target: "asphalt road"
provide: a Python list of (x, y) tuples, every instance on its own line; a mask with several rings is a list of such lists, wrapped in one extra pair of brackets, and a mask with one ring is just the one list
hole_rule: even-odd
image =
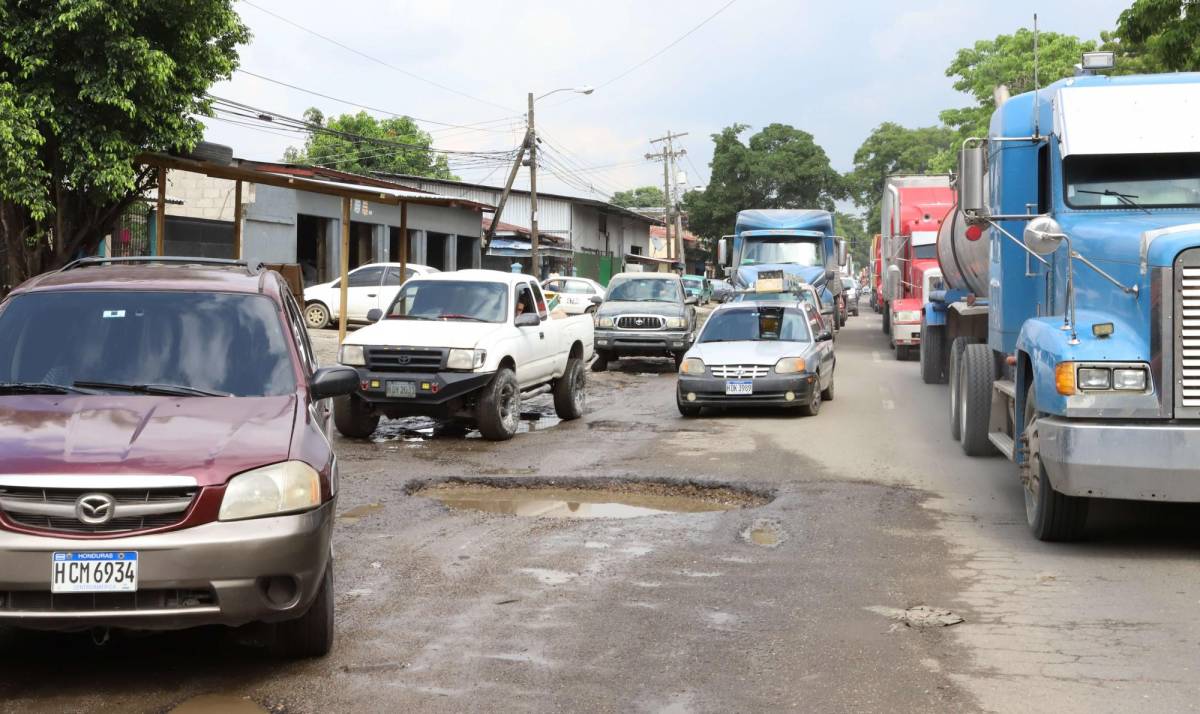
[[(335, 542), (339, 639), (331, 656), (316, 662), (279, 662), (259, 645), (260, 633), (214, 630), (115, 640), (98, 648), (87, 635), (9, 634), (0, 647), (0, 706), (6, 711), (164, 711), (201, 694), (218, 695), (214, 712), (235, 703), (278, 711), (823, 711), (1185, 711), (1200, 704), (1197, 542), (1197, 508), (1155, 505), (1101, 507), (1087, 543), (1044, 545), (1028, 536), (1014, 467), (1001, 459), (967, 459), (949, 437), (944, 411), (946, 388), (921, 384), (915, 362), (896, 363), (873, 315), (863, 314), (839, 335), (836, 396), (815, 419), (751, 411), (685, 420), (674, 410), (674, 373), (666, 361), (632, 361), (590, 379), (589, 412), (576, 423), (539, 418), (512, 442), (495, 444), (468, 437), (429, 437), (416, 422), (386, 422), (370, 442), (337, 441), (344, 474)], [(768, 504), (752, 509), (619, 520), (565, 521), (455, 512), (405, 491), (415, 483), (458, 476), (571, 484), (613, 479), (738, 485), (773, 497)], [(890, 613), (919, 605), (948, 609), (966, 620), (952, 627), (908, 628)], [(318, 334), (319, 350), (331, 356), (335, 332)], [(748, 534), (769, 531), (773, 545), (759, 545)], [(551, 414), (544, 396), (526, 408)]]

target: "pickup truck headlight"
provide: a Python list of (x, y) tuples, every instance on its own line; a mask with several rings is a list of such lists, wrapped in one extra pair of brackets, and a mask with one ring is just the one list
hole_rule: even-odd
[(365, 366), (365, 357), (363, 345), (343, 344), (339, 350), (338, 363), (349, 366)]
[(692, 376), (701, 376), (705, 374), (706, 370), (706, 364), (699, 358), (692, 357), (686, 359), (682, 362), (679, 370), (680, 374)]
[(804, 372), (806, 365), (804, 358), (794, 357), (787, 357), (779, 360), (776, 364), (774, 370), (778, 374), (790, 374)]
[(612, 317), (599, 317), (597, 321), (597, 325), (602, 328), (609, 328), (613, 327), (614, 322)]
[(914, 310), (906, 310), (902, 311), (894, 312), (896, 322), (908, 323), (919, 322), (921, 318), (921, 312)]
[(486, 350), (474, 349), (450, 349), (447, 360), (447, 368), (457, 370), (473, 370), (482, 367), (486, 359)]
[(226, 487), (219, 513), (219, 520), (227, 521), (297, 512), (312, 509), (321, 504), (320, 475), (311, 467), (303, 462), (287, 461), (252, 470), (233, 477)]
[(674, 317), (665, 319), (666, 329), (684, 329), (686, 326), (686, 319), (681, 317)]

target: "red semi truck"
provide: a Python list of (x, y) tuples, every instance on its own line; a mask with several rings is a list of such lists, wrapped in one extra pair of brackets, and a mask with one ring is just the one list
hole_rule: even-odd
[(899, 175), (887, 177), (881, 208), (881, 252), (883, 331), (888, 334), (898, 360), (915, 359), (920, 342), (921, 314), (929, 293), (942, 287), (941, 271), (937, 259), (937, 236), (940, 225), (954, 205), (954, 196), (949, 175)]

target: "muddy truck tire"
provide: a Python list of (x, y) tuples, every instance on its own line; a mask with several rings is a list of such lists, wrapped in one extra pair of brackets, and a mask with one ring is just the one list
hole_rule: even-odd
[(365, 439), (371, 436), (378, 426), (380, 415), (376, 413), (361, 399), (353, 395), (334, 398), (334, 423), (339, 433), (348, 438)]
[(494, 441), (503, 441), (511, 439), (516, 433), (519, 424), (521, 399), (519, 385), (512, 369), (503, 366), (496, 373), (491, 382), (483, 389), (476, 408), (476, 421), (483, 438)]
[(586, 373), (581, 358), (570, 358), (562, 377), (555, 381), (553, 392), (554, 405), (557, 416), (563, 420), (572, 420), (580, 418), (584, 414), (586, 393)]

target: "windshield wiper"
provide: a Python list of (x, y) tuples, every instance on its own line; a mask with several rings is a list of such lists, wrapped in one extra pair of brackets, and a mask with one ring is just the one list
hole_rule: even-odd
[(1108, 189), (1101, 191), (1076, 189), (1077, 192), (1086, 194), (1116, 197), (1122, 203), (1126, 205), (1142, 211), (1148, 214), (1152, 213), (1145, 207), (1132, 199), (1140, 197), (1136, 195), (1122, 193)]
[(70, 386), (50, 383), (20, 382), (18, 383), (0, 383), (0, 394), (6, 393), (45, 394), (92, 394), (92, 392), (77, 387), (82, 385)]
[(391, 316), (389, 315), (387, 319), (395, 319), (416, 320), (435, 321), (439, 318), (430, 316), (416, 315), (401, 315)]
[(461, 314), (441, 314), (438, 319), (449, 320), (466, 320), (480, 322), (487, 322), (484, 319), (473, 316)]
[(144, 394), (174, 396), (196, 396), (229, 397), (234, 395), (229, 393), (206, 390), (182, 385), (158, 384), (129, 384), (94, 381), (76, 381), (73, 386), (82, 388), (117, 390)]

